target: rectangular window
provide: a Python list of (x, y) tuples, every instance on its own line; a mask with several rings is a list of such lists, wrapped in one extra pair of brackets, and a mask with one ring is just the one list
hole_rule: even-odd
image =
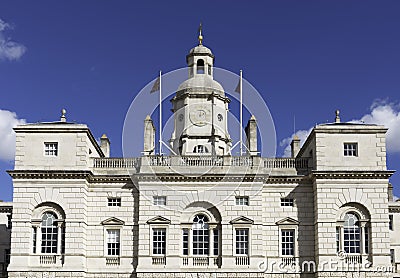
[(294, 251), (295, 245), (294, 238), (295, 240), (294, 233), (295, 233), (294, 229), (289, 229), (285, 230), (281, 230), (281, 252), (283, 256), (294, 256)]
[(47, 143), (44, 143), (45, 148), (44, 151), (45, 156), (58, 156), (58, 143), (56, 142), (51, 142)]
[(243, 206), (248, 206), (249, 204), (249, 198), (246, 196), (236, 196), (235, 199), (236, 202), (235, 203), (236, 205)]
[(183, 255), (188, 255), (189, 247), (188, 249), (189, 245), (189, 240), (188, 229), (183, 229)]
[(33, 252), (35, 255), (36, 251), (37, 237), (37, 227), (33, 227)]
[(236, 254), (239, 255), (248, 255), (249, 239), (249, 229), (236, 229)]
[(292, 198), (281, 198), (281, 206), (284, 207), (293, 207), (294, 205), (294, 199)]
[(369, 227), (364, 227), (364, 233), (365, 231), (364, 237), (365, 235), (364, 242), (365, 240), (364, 245), (364, 250), (367, 255), (369, 252)]
[(109, 229), (111, 230), (107, 230), (107, 255), (110, 256), (119, 256), (120, 254), (120, 230), (116, 229)]
[(213, 251), (214, 255), (217, 256), (219, 255), (219, 231), (218, 229), (214, 229), (213, 232), (213, 237), (214, 235), (213, 239), (214, 243), (213, 241), (214, 246)]
[(340, 227), (336, 227), (336, 252), (339, 252), (340, 250)]
[(153, 204), (156, 205), (161, 205), (165, 206), (166, 204), (166, 196), (153, 196)]
[(389, 230), (393, 231), (393, 215), (390, 214), (389, 217)]
[(12, 229), (12, 215), (10, 214), (8, 214), (7, 217), (8, 222), (7, 227), (8, 229)]
[(354, 156), (354, 157), (358, 156), (358, 144), (356, 143), (344, 143), (344, 156)]
[(344, 227), (343, 231), (344, 245), (343, 243), (344, 251), (348, 254), (360, 254), (361, 246), (361, 228), (357, 226), (353, 226), (355, 227)]
[(116, 206), (121, 207), (121, 198), (114, 197), (112, 198), (108, 198), (108, 206), (114, 207)]
[(156, 255), (165, 255), (166, 243), (166, 229), (164, 228), (154, 228), (153, 231), (153, 254)]
[(393, 264), (395, 260), (395, 250), (394, 249), (390, 249), (390, 251), (391, 263)]

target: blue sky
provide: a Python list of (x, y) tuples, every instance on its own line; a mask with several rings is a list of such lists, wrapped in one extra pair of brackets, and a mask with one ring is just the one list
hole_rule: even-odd
[[(400, 1), (205, 1), (199, 2), (177, 1), (103, 1), (0, 1), (0, 67), (0, 110), (15, 112), (16, 116), (6, 112), (0, 113), (0, 146), (3, 145), (3, 158), (0, 150), (0, 199), (9, 201), (12, 197), (11, 180), (5, 170), (14, 168), (6, 152), (11, 149), (7, 143), (9, 124), (24, 119), (28, 122), (59, 120), (60, 108), (66, 107), (68, 120), (88, 124), (97, 139), (106, 132), (112, 143), (112, 156), (121, 156), (121, 137), (125, 115), (135, 95), (162, 70), (166, 72), (185, 66), (185, 56), (197, 42), (198, 22), (203, 21), (204, 44), (214, 50), (216, 66), (236, 72), (243, 68), (247, 80), (261, 93), (269, 108), (275, 123), (278, 143), (283, 141), (277, 153), (284, 154), (284, 140), (293, 135), (293, 117), (296, 117), (296, 130), (303, 135), (315, 124), (334, 120), (334, 110), (340, 109), (342, 121), (362, 119), (367, 122), (385, 123), (390, 126), (390, 145), (388, 149), (388, 168), (397, 170), (400, 163), (400, 146), (395, 139), (400, 137), (400, 16)], [(396, 195), (400, 196), (400, 176), (396, 173), (392, 179)]]

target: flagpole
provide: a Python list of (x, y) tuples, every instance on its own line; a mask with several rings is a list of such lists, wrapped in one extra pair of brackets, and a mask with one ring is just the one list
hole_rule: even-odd
[(242, 157), (243, 153), (243, 136), (242, 132), (243, 126), (243, 100), (242, 83), (242, 70), (240, 70), (240, 154)]
[(159, 76), (159, 112), (159, 154), (162, 155), (162, 90), (161, 77), (162, 73), (160, 69)]

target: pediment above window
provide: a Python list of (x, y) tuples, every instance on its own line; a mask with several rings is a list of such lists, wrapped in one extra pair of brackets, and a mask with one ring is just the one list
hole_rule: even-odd
[(239, 217), (234, 219), (230, 221), (230, 224), (252, 224), (255, 222), (252, 219), (242, 216)]
[(170, 220), (164, 217), (160, 216), (156, 216), (156, 217), (150, 219), (145, 223), (150, 224), (170, 224), (171, 222)]
[(300, 222), (292, 218), (288, 217), (285, 218), (276, 222), (277, 225), (298, 225), (299, 223)]
[(107, 219), (102, 221), (101, 224), (104, 225), (117, 225), (121, 226), (125, 224), (125, 222), (117, 218), (113, 217)]

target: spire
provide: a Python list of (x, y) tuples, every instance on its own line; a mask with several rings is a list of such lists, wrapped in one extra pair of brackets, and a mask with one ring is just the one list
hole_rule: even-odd
[(202, 24), (201, 21), (198, 29), (199, 35), (198, 37), (199, 45), (202, 45), (203, 38), (202, 33)]

